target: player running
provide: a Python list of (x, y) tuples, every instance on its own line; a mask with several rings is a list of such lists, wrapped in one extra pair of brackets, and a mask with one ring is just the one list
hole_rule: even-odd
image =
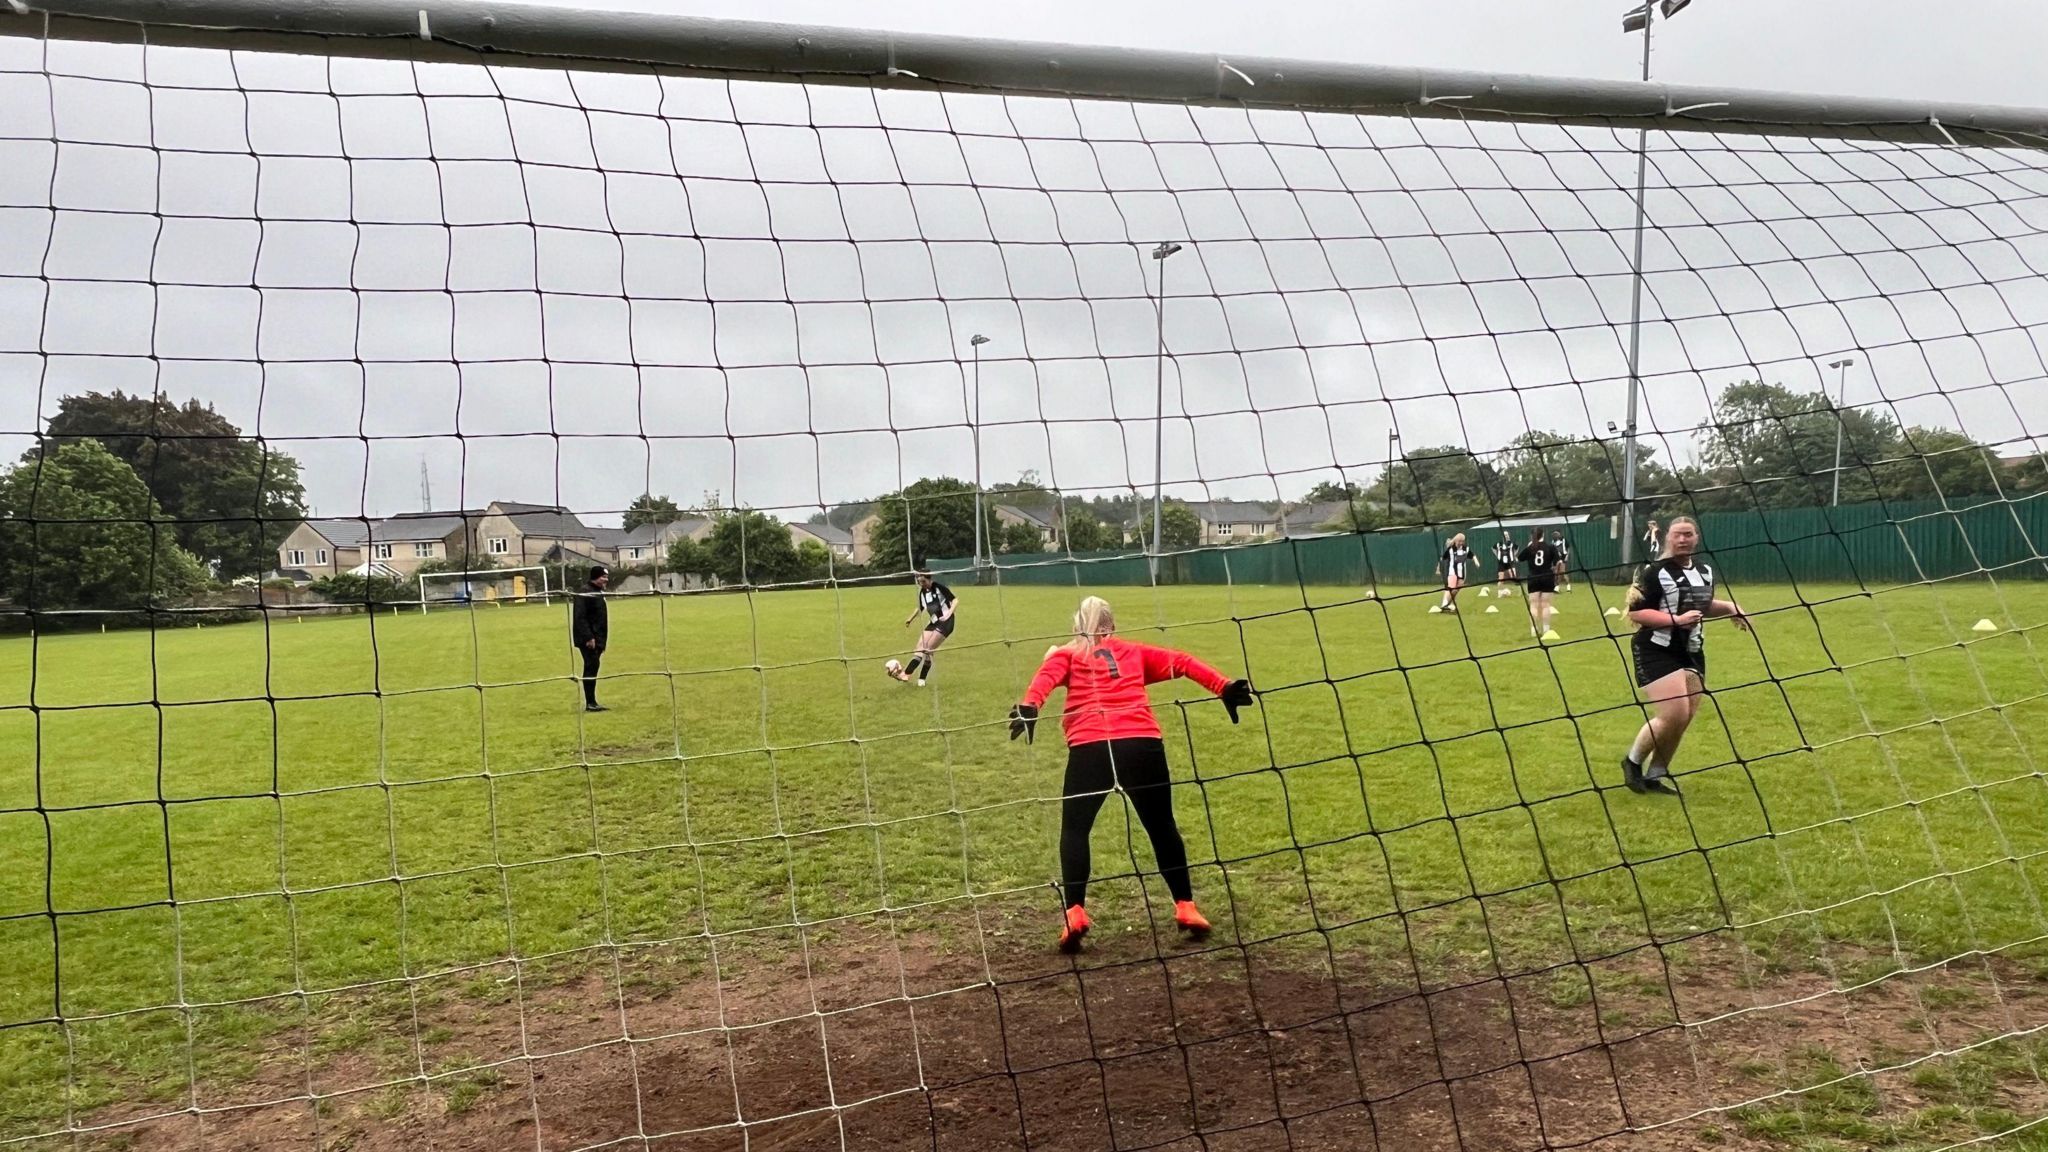
[(1569, 565), (1570, 559), (1570, 548), (1562, 529), (1553, 529), (1551, 536), (1551, 546), (1556, 558), (1556, 571), (1559, 577), (1560, 591), (1567, 593), (1573, 590)]
[(1551, 632), (1552, 599), (1556, 591), (1557, 583), (1555, 556), (1540, 527), (1531, 529), (1529, 541), (1517, 555), (1526, 572), (1527, 607), (1532, 621), (1531, 635), (1540, 637)]
[(1518, 551), (1509, 533), (1504, 531), (1493, 549), (1496, 568), (1495, 596), (1501, 598), (1510, 597), (1512, 588), (1517, 581), (1517, 563)]
[(937, 581), (929, 570), (919, 568), (915, 573), (918, 590), (917, 605), (903, 623), (906, 628), (921, 611), (929, 617), (913, 654), (903, 667), (889, 672), (898, 680), (908, 682), (914, 677), (918, 686), (923, 687), (932, 673), (934, 652), (953, 633), (957, 608), (956, 595), (944, 584)]
[(1458, 611), (1456, 604), (1457, 594), (1465, 582), (1468, 566), (1471, 562), (1472, 551), (1467, 545), (1464, 533), (1457, 533), (1450, 540), (1440, 556), (1436, 571), (1443, 578), (1444, 584), (1439, 611), (1454, 613)]
[(1062, 724), (1069, 749), (1063, 789), (1060, 854), (1065, 911), (1058, 947), (1062, 952), (1075, 953), (1091, 926), (1084, 904), (1091, 869), (1090, 834), (1098, 812), (1112, 789), (1121, 789), (1148, 835), (1159, 871), (1173, 899), (1176, 924), (1193, 939), (1204, 939), (1211, 927), (1193, 901), (1185, 848), (1173, 813), (1170, 775), (1160, 728), (1145, 689), (1149, 683), (1184, 677), (1219, 695), (1234, 724), (1240, 709), (1255, 702), (1248, 679), (1232, 680), (1189, 654), (1117, 638), (1111, 605), (1100, 597), (1085, 597), (1073, 619), (1073, 640), (1050, 651), (1022, 698), (1010, 711), (1010, 737), (1032, 739), (1040, 708), (1055, 688), (1067, 688)]
[(1636, 680), (1652, 708), (1652, 714), (1637, 735), (1622, 764), (1623, 778), (1628, 789), (1640, 793), (1677, 794), (1677, 788), (1668, 780), (1670, 763), (1698, 709), (1706, 672), (1702, 622), (1706, 618), (1727, 617), (1746, 631), (1750, 626), (1746, 615), (1736, 602), (1714, 599), (1715, 583), (1711, 567), (1693, 557), (1699, 543), (1699, 529), (1692, 517), (1680, 516), (1665, 526), (1662, 558), (1644, 568), (1626, 594), (1629, 620), (1637, 626), (1631, 645)]

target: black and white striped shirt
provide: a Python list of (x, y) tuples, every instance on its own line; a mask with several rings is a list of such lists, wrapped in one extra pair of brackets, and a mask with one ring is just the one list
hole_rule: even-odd
[[(1636, 607), (1662, 611), (1674, 616), (1693, 611), (1707, 612), (1714, 598), (1715, 582), (1711, 567), (1704, 563), (1667, 560), (1643, 567), (1634, 588), (1641, 594)], [(1695, 624), (1691, 627), (1642, 627), (1637, 634), (1652, 644), (1692, 652), (1701, 651), (1704, 629)]]
[(1503, 569), (1512, 568), (1517, 562), (1518, 550), (1512, 541), (1503, 539), (1494, 546), (1493, 552), (1498, 567)]
[(928, 588), (920, 588), (917, 595), (920, 608), (928, 614), (930, 623), (935, 626), (944, 618), (947, 607), (957, 598), (945, 584), (933, 581)]

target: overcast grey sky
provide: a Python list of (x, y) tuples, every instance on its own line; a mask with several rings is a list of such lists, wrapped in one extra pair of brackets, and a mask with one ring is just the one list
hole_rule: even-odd
[[(0, 40), (0, 430), (23, 434), (68, 391), (112, 387), (200, 396), (301, 458), (320, 514), (375, 515), (417, 509), (423, 457), (440, 507), (508, 499), (565, 503), (604, 522), (644, 487), (691, 503), (704, 490), (791, 515), (937, 473), (972, 475), (966, 337), (984, 332), (982, 474), (992, 483), (1031, 468), (1070, 492), (1149, 484), (1152, 468), (1154, 241), (1193, 241), (1166, 269), (1166, 474), (1185, 496), (1293, 497), (1321, 478), (1369, 479), (1388, 455), (1387, 436), (1489, 450), (1534, 427), (1589, 437), (1623, 416), (1634, 133), (831, 88), (157, 50), (110, 47), (53, 44), (48, 85), (35, 41)], [(2039, 153), (1654, 135), (1643, 428), (1683, 454), (1721, 386), (1752, 375), (1816, 389), (1827, 359), (1856, 355), (1848, 399), (2001, 443), (2048, 432), (2048, 373), (2034, 332), (2048, 321), (2048, 178)], [(1296, 5), (862, 5), (870, 27), (1610, 77), (1636, 68), (1614, 5)], [(1932, 22), (1924, 5), (1696, 0), (1660, 41), (1660, 75), (1694, 83), (2048, 104), (2021, 45), (2048, 42), (2048, 17), (1987, 1), (1982, 20)], [(644, 8), (801, 21), (846, 20), (844, 4), (637, 1)]]

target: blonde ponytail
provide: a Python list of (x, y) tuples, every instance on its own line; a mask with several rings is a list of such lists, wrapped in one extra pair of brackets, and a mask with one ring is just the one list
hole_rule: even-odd
[(1082, 600), (1073, 618), (1073, 629), (1074, 637), (1067, 646), (1078, 653), (1086, 651), (1102, 638), (1116, 631), (1113, 610), (1108, 601), (1096, 596), (1088, 596)]

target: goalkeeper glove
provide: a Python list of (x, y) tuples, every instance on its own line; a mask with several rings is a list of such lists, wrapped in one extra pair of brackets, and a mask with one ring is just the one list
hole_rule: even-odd
[(1009, 715), (1009, 734), (1012, 742), (1020, 736), (1026, 737), (1027, 743), (1033, 742), (1035, 735), (1035, 726), (1040, 710), (1034, 706), (1020, 703), (1014, 706)]
[(1240, 679), (1228, 683), (1220, 695), (1233, 724), (1239, 724), (1239, 709), (1250, 706), (1255, 702), (1253, 690), (1248, 680)]

